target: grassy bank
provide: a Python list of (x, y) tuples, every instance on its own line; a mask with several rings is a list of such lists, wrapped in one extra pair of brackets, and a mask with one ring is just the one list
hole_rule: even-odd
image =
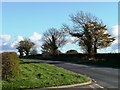
[(81, 83), (91, 80), (88, 77), (78, 74), (65, 70), (61, 68), (56, 67), (56, 66), (43, 63), (30, 61), (24, 60), (20, 60), (20, 73), (18, 77), (11, 79), (10, 79), (7, 81), (3, 81), (2, 84), (2, 89), (5, 90), (3, 89), (11, 90), (16, 89), (33, 88), (39, 88), (55, 86), (65, 85), (72, 84)]

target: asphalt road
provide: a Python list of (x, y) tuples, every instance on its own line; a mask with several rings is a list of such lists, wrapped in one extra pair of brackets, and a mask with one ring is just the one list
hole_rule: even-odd
[(120, 84), (118, 79), (120, 79), (119, 76), (120, 78), (120, 71), (119, 69), (111, 68), (101, 67), (86, 65), (77, 64), (69, 63), (61, 61), (56, 61), (42, 60), (38, 60), (45, 63), (53, 64), (59, 67), (61, 67), (65, 69), (69, 70), (73, 72), (83, 74), (88, 76), (93, 79), (93, 81), (104, 88), (110, 89), (114, 89), (115, 90), (115, 88), (119, 88)]

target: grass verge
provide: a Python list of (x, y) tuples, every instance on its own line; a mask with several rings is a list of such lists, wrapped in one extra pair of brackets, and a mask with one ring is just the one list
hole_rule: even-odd
[(57, 86), (73, 84), (82, 83), (86, 82), (90, 80), (91, 79), (87, 77), (82, 75), (71, 72), (63, 69), (64, 68), (59, 68), (53, 65), (42, 63), (34, 61), (22, 60), (20, 60), (20, 72), (19, 77), (9, 79), (8, 81), (2, 81), (2, 90), (11, 90), (16, 89), (16, 90), (20, 89), (33, 88), (42, 88), (46, 87)]

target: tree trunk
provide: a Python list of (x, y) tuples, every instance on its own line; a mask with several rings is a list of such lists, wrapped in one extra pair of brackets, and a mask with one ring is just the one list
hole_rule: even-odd
[(97, 39), (95, 37), (94, 48), (94, 54), (97, 54), (97, 45), (96, 47), (97, 43)]
[(23, 55), (23, 50), (21, 49), (20, 48), (18, 52), (20, 53), (20, 57), (24, 56)]
[(88, 54), (88, 59), (92, 58), (92, 47), (90, 46), (89, 45), (87, 50)]
[(97, 47), (94, 47), (94, 54), (97, 54)]
[(29, 51), (26, 51), (26, 56), (30, 55), (29, 54)]
[(23, 55), (23, 52), (20, 52), (20, 57), (24, 56)]

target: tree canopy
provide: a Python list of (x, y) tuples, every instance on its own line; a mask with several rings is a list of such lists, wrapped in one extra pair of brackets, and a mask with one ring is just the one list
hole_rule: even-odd
[(68, 54), (77, 54), (79, 53), (75, 50), (69, 50), (65, 53)]
[(77, 38), (76, 42), (78, 42), (79, 46), (81, 46), (84, 51), (89, 54), (95, 54), (97, 53), (97, 49), (105, 48), (111, 45), (112, 43), (115, 39), (114, 37), (113, 37), (109, 34), (107, 32), (108, 29), (106, 25), (102, 24), (104, 23), (96, 17), (89, 13), (85, 13), (82, 11), (80, 12), (79, 12), (76, 14), (74, 14), (70, 15), (71, 20), (73, 23), (73, 28), (72, 28), (67, 25), (63, 25), (64, 27), (63, 26), (64, 31), (68, 33), (72, 36)]
[(54, 54), (53, 55), (60, 53), (59, 52), (58, 48), (62, 47), (64, 44), (65, 46), (65, 44), (67, 40), (66, 41), (65, 36), (63, 32), (54, 28), (50, 28), (47, 32), (45, 32), (42, 38), (43, 42), (42, 46), (41, 46), (43, 54), (44, 53)]
[(20, 54), (20, 56), (23, 56), (23, 54), (27, 54), (25, 55), (28, 56), (30, 52), (30, 51), (33, 47), (35, 45), (30, 39), (27, 39), (20, 41), (17, 46), (16, 49), (18, 49), (18, 51)]

